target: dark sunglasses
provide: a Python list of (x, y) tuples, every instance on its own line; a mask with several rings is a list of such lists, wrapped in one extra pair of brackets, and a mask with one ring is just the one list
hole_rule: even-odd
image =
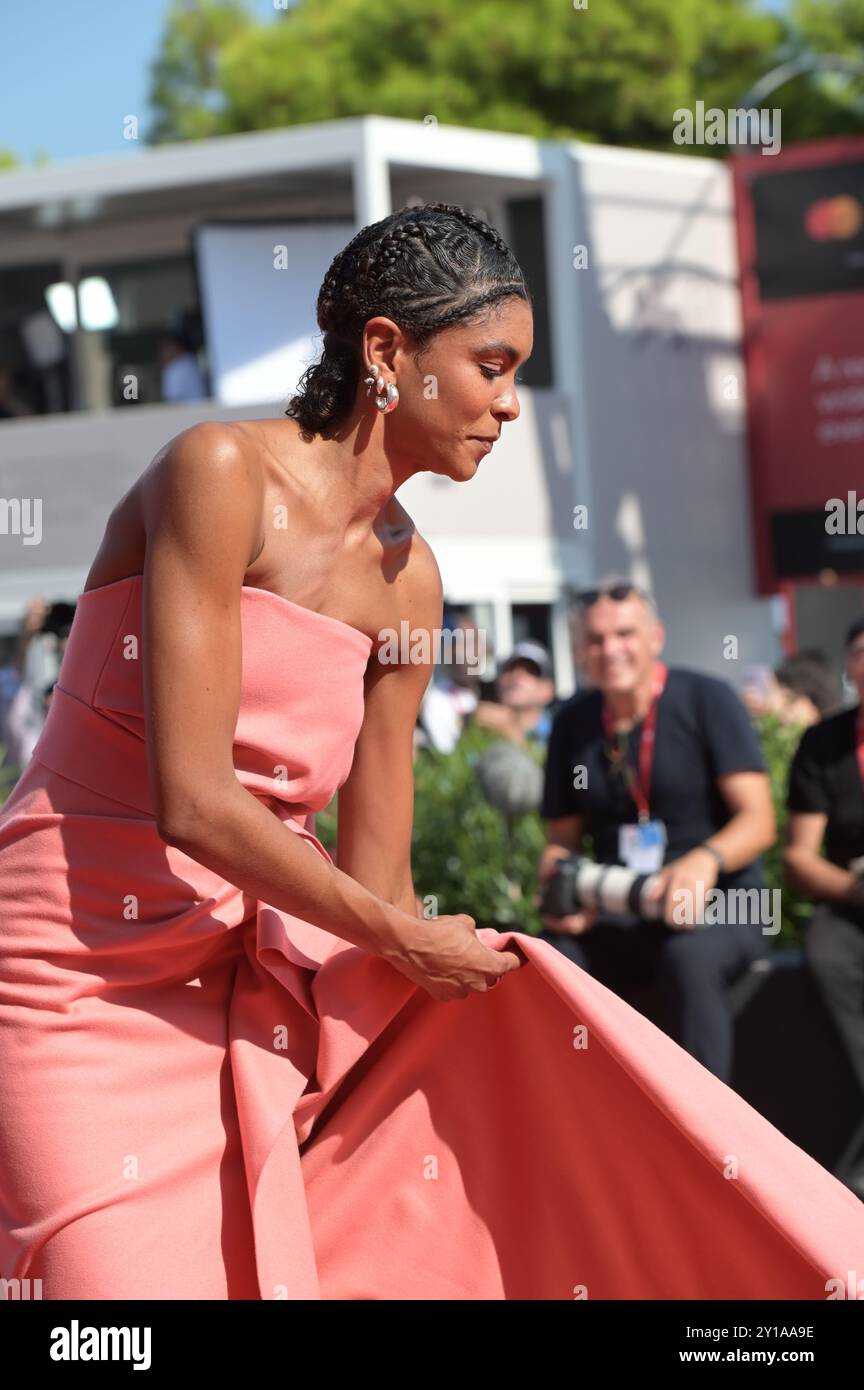
[(603, 597), (608, 597), (617, 602), (625, 600), (635, 594), (647, 601), (647, 595), (638, 585), (631, 583), (619, 583), (603, 588), (597, 588), (585, 590), (576, 594), (575, 600), (581, 607), (586, 608), (591, 606)]

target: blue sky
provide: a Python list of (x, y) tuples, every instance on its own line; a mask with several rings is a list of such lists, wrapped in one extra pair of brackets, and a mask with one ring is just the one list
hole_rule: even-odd
[[(27, 163), (41, 150), (57, 161), (103, 155), (135, 155), (141, 148), (122, 137), (122, 118), (129, 113), (138, 114), (146, 125), (148, 114), (149, 66), (157, 51), (169, 0), (0, 0), (0, 147), (11, 149), (21, 161)], [(260, 19), (274, 21), (273, 0), (247, 0), (248, 6)]]
[[(110, 155), (136, 156), (143, 147), (122, 137), (122, 117), (136, 113), (146, 128), (148, 114), (149, 66), (157, 51), (169, 0), (0, 0), (0, 147), (9, 148), (26, 164), (43, 151), (55, 161)], [(246, 0), (251, 10), (262, 20), (274, 22), (273, 0)], [(783, 9), (787, 0), (761, 0), (767, 9)], [(387, 0), (369, 0), (370, 5)]]

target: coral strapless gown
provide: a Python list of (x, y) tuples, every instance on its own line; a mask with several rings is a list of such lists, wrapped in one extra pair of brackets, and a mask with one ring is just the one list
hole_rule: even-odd
[[(0, 1276), (39, 1279), (48, 1299), (825, 1299), (827, 1281), (864, 1271), (864, 1204), (662, 1032), (545, 942), (517, 933), (480, 932), (489, 946), (519, 948), (528, 961), (494, 992), (439, 1004), (377, 957), (242, 892), (158, 837), (148, 788), (140, 662), (141, 578), (135, 575), (81, 596), (48, 720), (28, 769), (0, 814)], [(326, 859), (312, 820), (348, 775), (363, 714), (363, 678), (372, 643), (365, 633), (267, 592), (245, 587), (242, 598), (243, 678), (233, 757), (240, 781)]]

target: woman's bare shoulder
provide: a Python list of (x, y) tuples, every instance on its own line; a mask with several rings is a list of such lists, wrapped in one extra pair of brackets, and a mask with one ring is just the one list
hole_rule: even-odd
[(248, 437), (233, 421), (202, 421), (182, 431), (167, 442), (156, 454), (146, 470), (147, 474), (159, 475), (163, 479), (170, 475), (184, 475), (193, 480), (200, 473), (206, 481), (217, 469), (236, 473), (252, 467), (256, 461), (256, 452), (250, 445)]
[(152, 460), (142, 480), (140, 502), (142, 522), (148, 537), (168, 530), (186, 533), (189, 537), (206, 533), (207, 527), (216, 527), (227, 535), (238, 533), (244, 546), (247, 532), (251, 538), (247, 554), (253, 553), (259, 539), (263, 492), (263, 472), (260, 458), (242, 431), (236, 430), (231, 422), (205, 421), (190, 427), (171, 439)]
[(261, 460), (246, 435), (231, 422), (203, 421), (190, 427), (172, 438), (155, 455), (141, 479), (142, 498), (148, 511), (181, 501), (186, 506), (202, 495), (217, 498), (230, 495), (238, 503), (242, 500), (238, 493), (248, 496), (250, 504), (260, 501), (263, 479)]
[(241, 548), (250, 537), (247, 564), (260, 551), (264, 486), (261, 454), (250, 436), (230, 422), (204, 421), (187, 428), (164, 444), (129, 489), (113, 507), (85, 583), (85, 590), (104, 586), (129, 575), (143, 573), (151, 539), (182, 527), (190, 538), (197, 529), (218, 533), (226, 542), (236, 529)]

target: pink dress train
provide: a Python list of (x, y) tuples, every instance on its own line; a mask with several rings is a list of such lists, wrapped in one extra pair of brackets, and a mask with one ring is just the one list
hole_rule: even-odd
[[(30, 765), (0, 813), (0, 1278), (40, 1279), (47, 1299), (826, 1299), (830, 1281), (864, 1274), (864, 1204), (663, 1033), (548, 944), (522, 934), (481, 932), (488, 945), (519, 949), (527, 962), (491, 993), (439, 1004), (378, 958), (241, 891), (158, 837), (149, 793), (142, 712), (140, 575), (82, 595), (47, 722)], [(363, 715), (363, 679), (372, 639), (346, 624), (248, 586), (242, 596), (243, 679), (233, 758), (239, 780), (325, 859), (312, 819), (348, 776)]]

